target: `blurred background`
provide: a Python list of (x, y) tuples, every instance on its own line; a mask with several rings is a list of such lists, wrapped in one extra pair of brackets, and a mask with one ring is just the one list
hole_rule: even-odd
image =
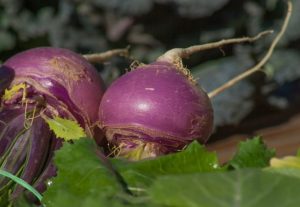
[[(82, 54), (100, 52), (115, 48), (131, 47), (131, 58), (126, 59), (119, 56), (104, 64), (98, 64), (97, 68), (108, 85), (127, 70), (134, 59), (144, 63), (149, 63), (168, 49), (206, 43), (232, 37), (252, 36), (264, 30), (269, 29), (279, 30), (286, 12), (285, 0), (81, 0), (0, 0), (0, 62), (4, 61), (11, 56), (20, 51), (35, 47), (44, 46), (64, 47)], [(300, 10), (300, 1), (294, 1), (294, 11), (287, 31), (273, 55), (271, 61), (259, 72), (218, 96), (212, 99), (215, 112), (215, 131), (208, 144), (211, 149), (216, 150), (225, 161), (232, 152), (238, 141), (258, 134), (263, 136), (267, 143), (272, 147), (276, 147), (279, 155), (291, 153), (300, 146)], [(208, 92), (254, 65), (265, 53), (275, 34), (251, 44), (240, 44), (205, 51), (195, 55), (183, 62), (190, 69), (200, 85)]]

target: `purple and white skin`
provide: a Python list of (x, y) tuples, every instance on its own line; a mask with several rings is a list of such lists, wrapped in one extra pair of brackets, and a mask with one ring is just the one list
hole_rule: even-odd
[(116, 149), (117, 156), (125, 157), (131, 160), (137, 160), (154, 157), (165, 154), (182, 150), (188, 144), (194, 140), (198, 140), (202, 143), (206, 142), (212, 131), (213, 125), (213, 112), (210, 100), (206, 93), (196, 85), (187, 69), (182, 66), (182, 62), (178, 55), (169, 52), (157, 59), (157, 61), (148, 65), (142, 65), (127, 73), (118, 79), (108, 88), (103, 96), (99, 109), (99, 117), (101, 127), (105, 133), (107, 139)]
[[(94, 67), (85, 59), (80, 55), (66, 49), (45, 47), (32, 49), (19, 53), (6, 61), (0, 68), (0, 160), (0, 165), (1, 169), (11, 172), (34, 186), (41, 192), (46, 189), (45, 181), (49, 178), (55, 175), (56, 171), (52, 161), (53, 155), (53, 151), (57, 149), (61, 146), (62, 140), (56, 138), (54, 134), (49, 128), (46, 122), (42, 117), (52, 118), (56, 116), (77, 121), (85, 130), (88, 136), (100, 139), (101, 134), (95, 133), (94, 127), (97, 117), (98, 107), (104, 91), (104, 86), (102, 80)], [(11, 186), (11, 182), (7, 179), (0, 177), (0, 196), (3, 196)], [(5, 89), (9, 89), (24, 83), (26, 87), (16, 92), (8, 99), (3, 96)], [(17, 187), (13, 191), (11, 198), (17, 197), (24, 189)]]

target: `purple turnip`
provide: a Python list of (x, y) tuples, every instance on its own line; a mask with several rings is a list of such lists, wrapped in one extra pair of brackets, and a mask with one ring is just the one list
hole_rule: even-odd
[(213, 111), (210, 99), (222, 91), (261, 68), (267, 61), (270, 57), (275, 46), (285, 31), (291, 12), (291, 5), (289, 2), (289, 11), (281, 30), (272, 43), (265, 57), (253, 68), (212, 92), (207, 94), (199, 87), (196, 84), (188, 69), (184, 68), (182, 62), (182, 58), (188, 57), (194, 53), (203, 50), (222, 46), (228, 44), (243, 42), (251, 42), (266, 34), (271, 33), (269, 31), (258, 34), (255, 38), (239, 38), (185, 48), (178, 48), (170, 50), (158, 58), (155, 62), (148, 65), (141, 65), (117, 79), (106, 91), (101, 101), (99, 112), (100, 126), (103, 130), (108, 141), (112, 146), (112, 152), (117, 156), (125, 157), (131, 160), (136, 160), (147, 158), (178, 151), (195, 139), (204, 144), (212, 133), (213, 125)]
[[(44, 181), (55, 174), (55, 168), (52, 163), (53, 151), (61, 146), (62, 140), (56, 138), (54, 134), (49, 128), (44, 118), (60, 117), (78, 122), (85, 130), (87, 135), (97, 138), (94, 128), (97, 117), (98, 108), (104, 89), (102, 80), (96, 70), (84, 57), (66, 49), (44, 47), (46, 48), (36, 48), (19, 53), (7, 60), (0, 68), (0, 92), (1, 96), (0, 121), (0, 165), (2, 169), (14, 174), (41, 190), (45, 190)], [(9, 191), (2, 190), (10, 188), (10, 181), (0, 177), (0, 196)], [(16, 187), (13, 192), (13, 197), (17, 197), (22, 192), (22, 188)]]
[(197, 138), (203, 142), (205, 142), (211, 133), (213, 124), (213, 114), (211, 104), (207, 94), (193, 83), (179, 70), (171, 63), (164, 61), (158, 61), (148, 65), (139, 67), (121, 77), (109, 87), (101, 102), (99, 113), (101, 126), (104, 131), (109, 142), (113, 143), (121, 148), (121, 153), (125, 156), (136, 156), (133, 154), (126, 154), (134, 152), (137, 156), (144, 157), (151, 157), (175, 151), (180, 149), (188, 143)]
[[(2, 67), (13, 70), (15, 76), (11, 86), (23, 83), (27, 84), (27, 89), (32, 97), (26, 97), (29, 98), (42, 94), (49, 107), (50, 112), (56, 114), (61, 112), (69, 116), (72, 116), (78, 120), (82, 125), (90, 125), (97, 120), (96, 109), (100, 102), (100, 100), (104, 91), (102, 81), (95, 68), (79, 55), (69, 50), (57, 48), (35, 48), (18, 54), (7, 60)], [(13, 98), (17, 99), (18, 97)]]

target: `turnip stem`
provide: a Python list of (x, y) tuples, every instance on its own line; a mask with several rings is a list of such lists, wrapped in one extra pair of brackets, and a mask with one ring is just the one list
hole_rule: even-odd
[(128, 53), (129, 48), (124, 48), (126, 49), (117, 49), (109, 50), (105, 52), (100, 53), (86, 54), (82, 56), (91, 63), (102, 63), (110, 59), (115, 56), (128, 56), (129, 51)]
[(260, 62), (259, 62), (253, 67), (230, 80), (221, 86), (208, 93), (209, 98), (212, 98), (220, 93), (236, 84), (238, 82), (242, 80), (255, 72), (259, 71), (264, 64), (269, 60), (277, 44), (278, 43), (285, 32), (292, 12), (292, 5), (291, 1), (288, 1), (288, 8), (286, 16), (284, 21), (282, 27), (277, 35), (272, 42), (266, 54)]
[(174, 61), (178, 60), (178, 58), (182, 59), (183, 58), (187, 58), (191, 55), (197, 52), (217, 48), (221, 48), (221, 47), (226, 45), (242, 43), (247, 42), (253, 42), (261, 38), (262, 37), (267, 35), (273, 33), (273, 30), (268, 30), (260, 33), (253, 37), (243, 37), (239, 38), (225, 39), (215, 42), (199, 45), (197, 45), (185, 48), (175, 48), (168, 51), (158, 58), (157, 60), (161, 61), (165, 61), (173, 63)]

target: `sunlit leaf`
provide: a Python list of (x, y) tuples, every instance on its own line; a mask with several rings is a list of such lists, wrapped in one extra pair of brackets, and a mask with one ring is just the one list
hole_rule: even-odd
[(286, 157), (279, 159), (281, 158), (272, 158), (270, 161), (270, 166), (276, 168), (289, 168), (287, 167), (295, 168), (299, 168), (300, 170), (300, 157), (292, 156), (286, 156)]
[(76, 121), (72, 120), (65, 119), (58, 117), (54, 117), (53, 119), (47, 118), (45, 118), (46, 122), (47, 122), (51, 130), (53, 130), (57, 137), (66, 140), (75, 140), (84, 137), (86, 137), (86, 135), (83, 128), (79, 126), (79, 125)]

